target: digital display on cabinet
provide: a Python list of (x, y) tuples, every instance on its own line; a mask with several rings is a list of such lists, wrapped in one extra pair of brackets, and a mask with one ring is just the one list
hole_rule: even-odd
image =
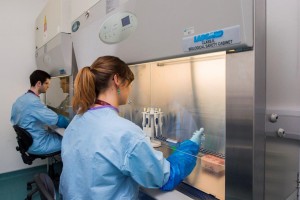
[(121, 19), (122, 23), (122, 25), (123, 27), (130, 24), (130, 20), (129, 16), (127, 16)]

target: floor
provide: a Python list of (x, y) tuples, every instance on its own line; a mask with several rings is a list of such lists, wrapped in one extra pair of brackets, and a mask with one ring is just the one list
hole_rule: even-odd
[[(22, 170), (19, 171), (0, 174), (0, 199), (3, 200), (24, 200), (26, 197), (28, 192), (26, 183), (31, 180), (32, 180), (35, 174), (38, 173), (42, 173), (40, 172), (46, 173), (47, 169), (46, 165), (42, 166), (40, 166)], [(32, 200), (39, 200), (40, 198), (38, 194), (34, 194)]]

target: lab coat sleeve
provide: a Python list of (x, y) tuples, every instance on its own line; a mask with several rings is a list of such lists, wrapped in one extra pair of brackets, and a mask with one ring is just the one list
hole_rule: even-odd
[(34, 101), (31, 114), (32, 116), (43, 123), (47, 124), (48, 125), (55, 125), (58, 121), (58, 115), (53, 111), (45, 106), (40, 100), (35, 100), (37, 101)]
[(127, 153), (125, 159), (122, 171), (125, 174), (130, 176), (140, 185), (147, 188), (159, 188), (165, 184), (168, 181), (170, 172), (170, 163), (164, 158), (162, 153), (153, 149), (150, 143), (144, 139), (137, 143), (131, 151)]

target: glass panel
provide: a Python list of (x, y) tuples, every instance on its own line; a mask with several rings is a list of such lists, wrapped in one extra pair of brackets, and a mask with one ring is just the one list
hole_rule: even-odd
[(46, 93), (46, 105), (51, 109), (57, 113), (69, 117), (71, 112), (72, 112), (71, 102), (70, 93), (70, 87), (72, 87), (70, 84), (70, 79), (69, 75), (64, 77), (52, 77), (51, 80), (50, 86)]

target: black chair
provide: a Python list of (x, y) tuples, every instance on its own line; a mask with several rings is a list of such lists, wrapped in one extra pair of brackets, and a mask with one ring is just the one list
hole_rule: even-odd
[(37, 159), (35, 158), (39, 158), (43, 159), (55, 156), (60, 154), (60, 151), (49, 154), (39, 155), (31, 154), (27, 152), (27, 151), (31, 145), (32, 145), (33, 141), (31, 134), (29, 132), (22, 128), (17, 125), (14, 125), (13, 127), (17, 135), (17, 141), (19, 146), (16, 147), (16, 150), (20, 152), (21, 154), (22, 159), (25, 164), (31, 165), (33, 160)]
[(40, 195), (41, 200), (52, 200), (56, 199), (56, 193), (55, 189), (54, 184), (51, 179), (47, 174), (43, 173), (39, 173), (34, 176), (34, 180), (35, 182)]
[[(31, 154), (27, 152), (29, 148), (32, 144), (33, 143), (33, 139), (30, 133), (17, 125), (14, 125), (13, 127), (17, 135), (17, 141), (18, 145), (15, 149), (21, 153), (21, 155), (22, 159), (25, 164), (31, 165), (33, 161), (34, 160), (38, 158), (43, 159), (44, 159), (48, 158), (47, 169), (47, 171), (49, 175), (53, 180), (55, 179), (55, 175), (53, 163), (53, 159), (56, 163), (57, 160), (53, 157), (60, 154), (60, 151), (55, 152), (50, 154), (39, 155)], [(39, 190), (36, 188), (29, 193), (27, 194), (27, 198), (25, 199), (29, 200), (33, 197), (31, 196)], [(33, 181), (27, 182), (27, 190), (31, 190), (32, 188), (32, 184), (35, 183), (35, 180), (31, 180)]]

